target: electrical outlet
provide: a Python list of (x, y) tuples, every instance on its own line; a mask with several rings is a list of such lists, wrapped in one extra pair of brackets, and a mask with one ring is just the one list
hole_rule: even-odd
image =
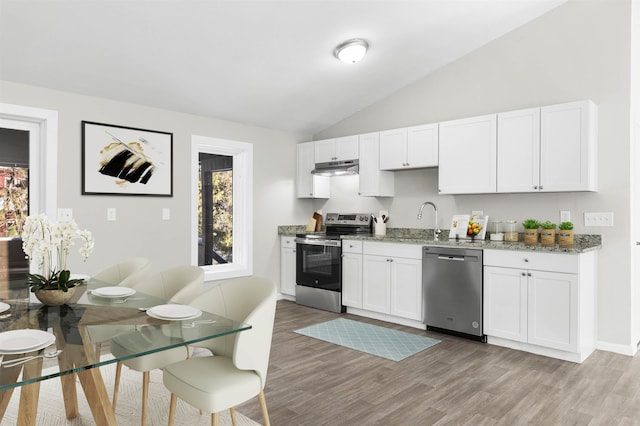
[(162, 211), (162, 220), (170, 220), (170, 208), (163, 208)]
[(560, 211), (560, 222), (570, 222), (571, 220), (571, 218), (570, 211)]
[(73, 218), (72, 213), (72, 209), (70, 208), (59, 208), (57, 211), (57, 221), (60, 222), (68, 222), (72, 220)]
[(322, 215), (322, 209), (318, 209), (316, 212), (321, 215)]
[(107, 211), (107, 220), (110, 221), (116, 221), (116, 208), (108, 208)]
[(584, 222), (586, 227), (614, 227), (613, 220), (613, 212), (584, 212)]
[(472, 216), (480, 216), (478, 217), (484, 216), (483, 211), (481, 210), (473, 210), (472, 212)]

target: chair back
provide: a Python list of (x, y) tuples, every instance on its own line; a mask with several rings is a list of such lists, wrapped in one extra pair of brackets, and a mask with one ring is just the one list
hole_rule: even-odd
[(203, 269), (197, 266), (185, 265), (171, 268), (149, 276), (139, 281), (130, 287), (136, 290), (174, 303), (186, 304), (203, 292), (204, 286), (204, 274)]
[(92, 278), (98, 280), (114, 285), (130, 287), (137, 282), (149, 274), (151, 269), (151, 262), (148, 258), (140, 257), (135, 257), (111, 266), (93, 275)]
[(270, 280), (260, 277), (252, 276), (226, 280), (217, 286), (210, 289), (192, 301), (191, 305), (200, 309), (252, 325), (251, 329), (220, 338), (212, 339), (198, 345), (208, 348), (216, 355), (232, 357), (236, 368), (246, 370), (255, 370), (260, 377), (263, 389), (266, 381), (276, 307), (276, 287)]

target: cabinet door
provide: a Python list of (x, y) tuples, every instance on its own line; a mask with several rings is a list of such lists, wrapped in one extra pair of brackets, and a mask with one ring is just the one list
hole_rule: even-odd
[(346, 252), (342, 256), (342, 301), (343, 305), (358, 308), (362, 308), (363, 303), (362, 276), (362, 261), (363, 263), (362, 254)]
[(315, 162), (318, 163), (333, 161), (335, 160), (335, 139), (329, 139), (325, 140), (321, 140), (315, 141)]
[(438, 166), (438, 123), (425, 125), (409, 127), (407, 131), (407, 143), (406, 160), (407, 168), (418, 168)]
[(554, 273), (538, 271), (531, 271), (528, 280), (528, 343), (571, 352), (578, 352), (578, 279), (576, 274)]
[(388, 257), (383, 256), (363, 255), (363, 301), (362, 308), (372, 311), (390, 314), (390, 262)]
[(342, 137), (335, 139), (335, 148), (334, 148), (336, 160), (354, 160), (359, 158), (359, 135), (354, 135), (352, 136)]
[(529, 109), (498, 114), (497, 131), (497, 192), (530, 192), (539, 190), (540, 180), (540, 108)]
[(359, 196), (380, 196), (389, 197), (394, 195), (394, 173), (389, 171), (381, 171), (379, 167), (379, 134), (378, 132), (359, 135)]
[(390, 313), (400, 317), (421, 321), (423, 316), (422, 305), (422, 260), (401, 258), (391, 258), (390, 281), (391, 300)]
[(523, 342), (527, 342), (527, 276), (525, 271), (518, 269), (484, 266), (484, 275), (483, 320), (484, 324), (483, 332), (487, 335)]
[(295, 239), (291, 237), (281, 237), (281, 255), (280, 278), (280, 293), (295, 296), (296, 276), (296, 260)]
[(397, 170), (407, 167), (407, 128), (399, 128), (401, 129), (396, 129), (380, 132), (380, 155), (379, 157), (381, 170)]
[(297, 173), (296, 192), (297, 198), (329, 198), (330, 194), (330, 178), (323, 176), (315, 176), (310, 173), (315, 167), (315, 142), (301, 143), (297, 145)]
[(597, 129), (597, 107), (590, 101), (581, 101), (549, 106), (541, 108), (541, 162), (540, 183), (543, 191), (597, 191), (596, 151)]
[(496, 193), (496, 128), (497, 114), (489, 115), (439, 123), (439, 190), (441, 194)]

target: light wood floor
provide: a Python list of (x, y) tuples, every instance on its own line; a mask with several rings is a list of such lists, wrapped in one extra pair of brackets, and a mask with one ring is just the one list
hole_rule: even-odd
[[(272, 425), (431, 425), (435, 424), (496, 425), (532, 424), (541, 425), (640, 425), (640, 357), (632, 357), (597, 351), (582, 364), (571, 363), (437, 333), (433, 333), (345, 314), (346, 318), (352, 319), (440, 339), (441, 343), (399, 362), (390, 361), (294, 333), (296, 329), (337, 318), (341, 315), (296, 305), (293, 301), (278, 301), (269, 372), (265, 393)], [(262, 421), (257, 400), (241, 405), (237, 410), (258, 422)]]

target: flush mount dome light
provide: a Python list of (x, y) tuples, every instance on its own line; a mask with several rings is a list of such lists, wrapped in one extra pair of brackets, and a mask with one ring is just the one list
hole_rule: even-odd
[(352, 64), (357, 62), (362, 59), (365, 55), (368, 48), (368, 44), (365, 40), (361, 39), (352, 39), (344, 42), (336, 47), (334, 51), (334, 55), (343, 62)]

